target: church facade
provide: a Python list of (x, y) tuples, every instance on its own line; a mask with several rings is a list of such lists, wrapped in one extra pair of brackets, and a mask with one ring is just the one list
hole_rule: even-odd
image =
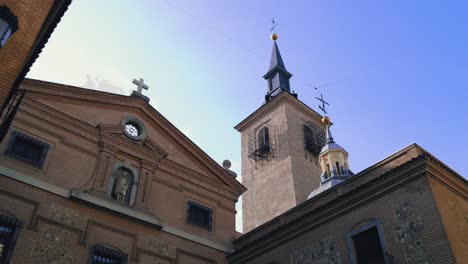
[(139, 96), (123, 96), (34, 80), (25, 80), (20, 87), (27, 91), (6, 138), (0, 146), (0, 225), (3, 263), (108, 263), (225, 263), (227, 254), (232, 252), (232, 241), (236, 238), (235, 223), (235, 204), (245, 188), (235, 180), (231, 172), (215, 162)]
[[(22, 1), (1, 1), (9, 10), (7, 17), (11, 30), (1, 36), (0, 59), (5, 62), (0, 71), (0, 97), (13, 115), (2, 113), (2, 136), (0, 140), (0, 263), (26, 264), (65, 263), (116, 264), (178, 263), (189, 264), (223, 263), (288, 264), (394, 264), (465, 263), (468, 257), (468, 183), (465, 179), (418, 145), (412, 144), (360, 172), (353, 173), (347, 152), (332, 135), (332, 122), (326, 113), (322, 96), (323, 116), (303, 103), (291, 89), (289, 80), (293, 76), (286, 68), (274, 35), (274, 41), (270, 67), (264, 77), (268, 85), (263, 105), (234, 127), (241, 133), (242, 184), (237, 181), (227, 162), (220, 166), (150, 105), (142, 90), (147, 88), (142, 79), (133, 81), (139, 87), (129, 97), (60, 84), (23, 78), (70, 3), (58, 1), (32, 1), (28, 6)], [(244, 234), (235, 232), (235, 205), (242, 194)], [(11, 13), (19, 20), (16, 29)]]

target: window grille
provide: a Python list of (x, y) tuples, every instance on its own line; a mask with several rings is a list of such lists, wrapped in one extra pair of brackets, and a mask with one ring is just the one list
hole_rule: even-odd
[(263, 127), (259, 132), (257, 136), (257, 144), (258, 144), (257, 148), (259, 152), (264, 154), (269, 153), (271, 148), (270, 143), (270, 137), (269, 128), (267, 127)]
[(188, 201), (187, 212), (187, 222), (194, 225), (210, 230), (212, 229), (213, 215), (213, 210), (210, 208), (192, 201)]
[(41, 168), (46, 157), (49, 145), (25, 134), (15, 131), (13, 134), (8, 148), (6, 154), (17, 159), (30, 164), (37, 167)]
[(96, 245), (92, 247), (91, 251), (90, 264), (126, 264), (127, 262), (127, 257), (128, 256), (123, 253), (104, 247), (102, 246)]
[(269, 125), (265, 125), (259, 129), (253, 130), (248, 133), (248, 157), (251, 159), (256, 161), (261, 160), (267, 160), (273, 157), (274, 151), (274, 147), (273, 140), (274, 138), (272, 134), (273, 132), (272, 127), (268, 126)]
[(308, 122), (303, 125), (303, 127), (304, 149), (309, 153), (313, 155), (313, 156), (317, 156), (319, 155), (322, 148), (325, 144), (325, 134), (323, 129), (310, 122)]
[(8, 263), (12, 255), (16, 241), (21, 225), (20, 221), (13, 218), (1, 215), (0, 218), (0, 263)]

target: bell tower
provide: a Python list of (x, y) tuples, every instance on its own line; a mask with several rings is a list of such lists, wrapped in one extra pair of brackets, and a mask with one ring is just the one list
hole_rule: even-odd
[(241, 134), (242, 164), (242, 182), (248, 189), (243, 195), (243, 231), (247, 232), (281, 214), (306, 200), (311, 191), (319, 187), (321, 171), (319, 159), (320, 152), (325, 143), (325, 137), (326, 125), (321, 122), (322, 116), (298, 99), (298, 95), (291, 92), (289, 79), (293, 76), (286, 69), (277, 43), (278, 35), (272, 34), (273, 46), (270, 65), (267, 72), (263, 77), (267, 82), (267, 91), (265, 97), (265, 103), (235, 127)]

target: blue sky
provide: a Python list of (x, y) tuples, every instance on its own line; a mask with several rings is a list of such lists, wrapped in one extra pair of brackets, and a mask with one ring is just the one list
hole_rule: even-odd
[(333, 132), (336, 141), (350, 152), (350, 167), (356, 172), (362, 170), (392, 153), (414, 142), (419, 144), (462, 175), (468, 175), (468, 163), (463, 152), (468, 146), (468, 103), (468, 22), (466, 16), (468, 1), (337, 1), (333, 0), (313, 1), (290, 1), (144, 0), (136, 1), (124, 0), (102, 1), (80, 0), (73, 2), (28, 77), (125, 94), (135, 88), (131, 82), (133, 78), (144, 78), (151, 89), (145, 93), (151, 98), (151, 104), (216, 160), (230, 159), (233, 163), (233, 169), (240, 173), (240, 135), (232, 128), (263, 103), (266, 86), (262, 76), (268, 69), (272, 44), (269, 31), (271, 18), (278, 20), (279, 46), (287, 68), (293, 75), (291, 85), (302, 101), (317, 110), (316, 93), (310, 85), (329, 85), (322, 89), (331, 104), (329, 112), (334, 123)]

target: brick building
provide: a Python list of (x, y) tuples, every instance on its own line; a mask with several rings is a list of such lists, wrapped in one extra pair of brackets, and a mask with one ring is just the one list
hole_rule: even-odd
[[(147, 263), (225, 263), (226, 254), (232, 252), (232, 242), (235, 237), (235, 204), (245, 188), (233, 178), (233, 174), (216, 163), (153, 108), (141, 96), (124, 96), (33, 80), (25, 80), (20, 87), (27, 91), (6, 138), (0, 146), (0, 189), (2, 221), (17, 233), (7, 245), (15, 248), (10, 263), (94, 263)], [(13, 248), (4, 249), (13, 252)]]
[(19, 85), (23, 80), (32, 65), (37, 58), (47, 42), (53, 31), (66, 11), (72, 0), (45, 0), (41, 1), (15, 0), (0, 0), (0, 93), (0, 116), (4, 116), (0, 121), (0, 141), (2, 140), (8, 128), (10, 119), (14, 116), (14, 112), (7, 110), (10, 105), (14, 107), (21, 97), (21, 93), (18, 92)]
[[(23, 78), (68, 5), (69, 1), (3, 1), (18, 19), (18, 29), (0, 50), (0, 58), (8, 62), (0, 70), (0, 87), (9, 105), (18, 106), (4, 131), (5, 138), (0, 144), (0, 263), (116, 263), (266, 263), (314, 264), (319, 263), (462, 263), (468, 258), (468, 184), (466, 180), (416, 144), (411, 145), (356, 174), (351, 171), (346, 150), (336, 143), (331, 134), (331, 122), (299, 100), (297, 94), (292, 93), (289, 82), (292, 74), (287, 71), (275, 39), (269, 71), (264, 76), (268, 86), (264, 104), (235, 127), (241, 134), (243, 185), (238, 182), (228, 166), (220, 166), (178, 130), (149, 104), (149, 99), (142, 95), (140, 89), (129, 96), (118, 95), (71, 86)], [(235, 203), (243, 192), (244, 235), (235, 232)], [(20, 103), (11, 96), (18, 89), (26, 91)]]
[(243, 221), (245, 234), (234, 241), (234, 253), (228, 257), (230, 263), (274, 264), (285, 263), (296, 264), (387, 263), (427, 264), (432, 263), (465, 263), (468, 258), (468, 181), (416, 144), (411, 145), (356, 174), (351, 171), (347, 151), (335, 142), (330, 130), (331, 123), (326, 114), (326, 102), (322, 101), (323, 117), (303, 103), (290, 90), (289, 79), (292, 75), (287, 71), (275, 41), (269, 71), (264, 77), (268, 84), (266, 103), (236, 126), (242, 137), (242, 171), (243, 183), (248, 189), (243, 196)]

